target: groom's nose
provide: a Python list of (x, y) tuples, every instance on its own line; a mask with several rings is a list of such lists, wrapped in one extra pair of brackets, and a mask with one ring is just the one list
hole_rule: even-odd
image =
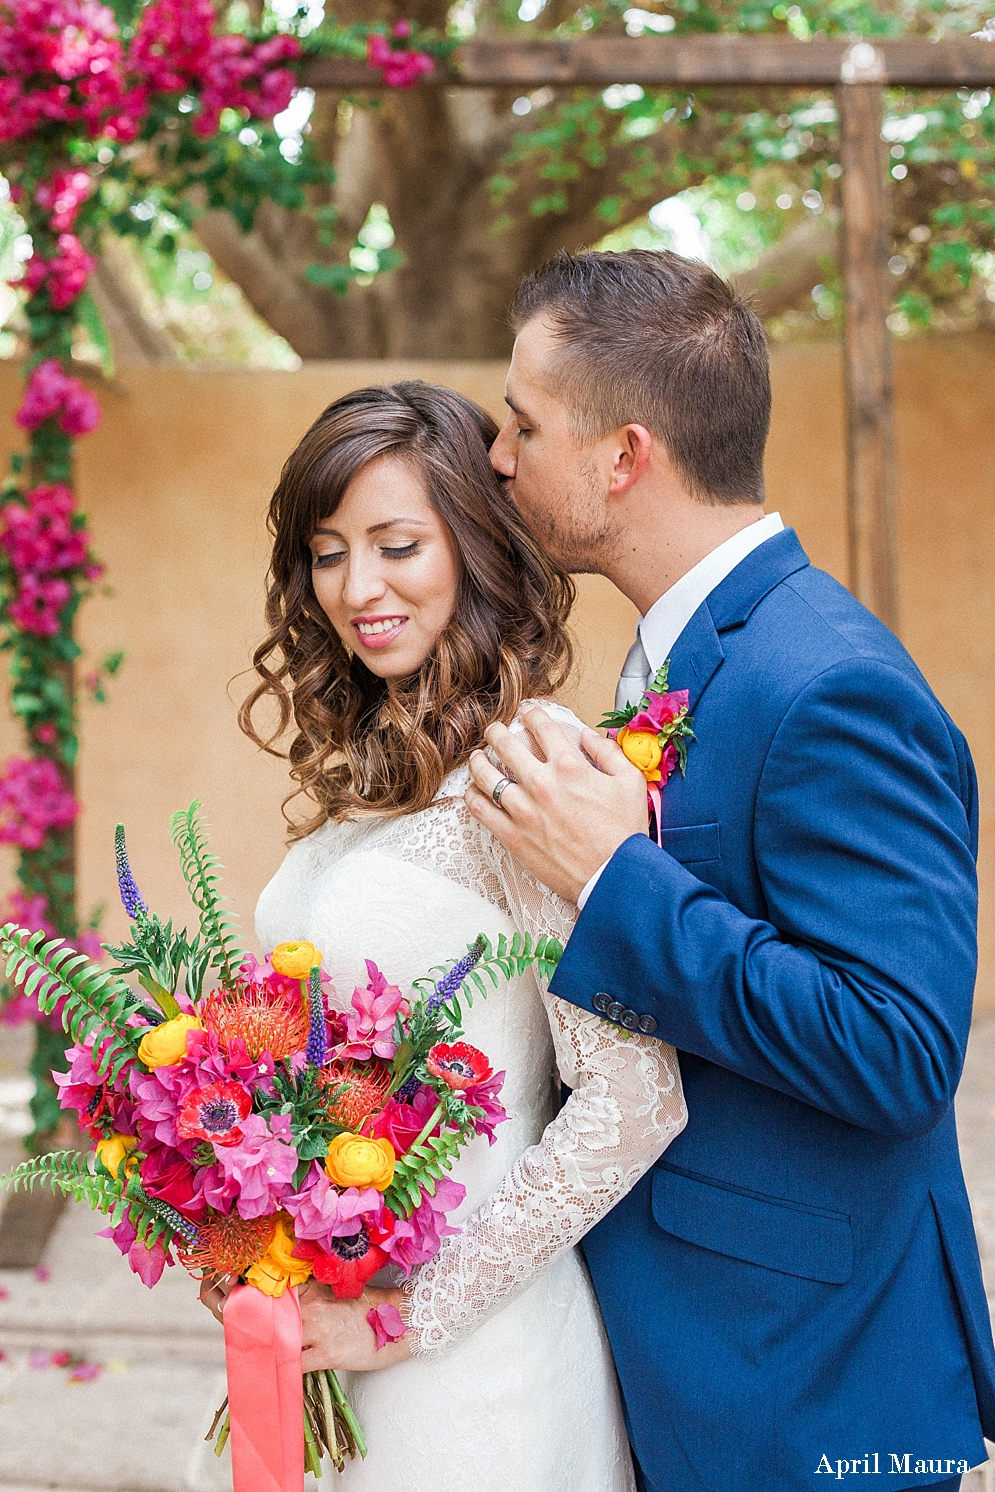
[(514, 478), (517, 470), (517, 452), (514, 434), (516, 424), (513, 413), (506, 421), (490, 449), (489, 456), (492, 467), (501, 475), (507, 478)]

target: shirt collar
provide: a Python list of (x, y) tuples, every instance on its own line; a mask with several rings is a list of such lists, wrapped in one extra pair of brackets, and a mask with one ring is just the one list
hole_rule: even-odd
[(785, 527), (778, 512), (773, 513), (739, 531), (714, 549), (668, 589), (639, 621), (638, 631), (649, 665), (649, 675), (651, 679), (667, 658), (690, 619), (715, 588), (754, 550)]

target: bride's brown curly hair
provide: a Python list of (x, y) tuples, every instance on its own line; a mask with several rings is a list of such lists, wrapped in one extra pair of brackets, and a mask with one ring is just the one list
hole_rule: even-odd
[[(571, 580), (542, 553), (488, 461), (488, 450), (499, 429), (486, 411), (453, 390), (413, 380), (355, 391), (331, 404), (310, 428), (287, 461), (270, 505), (268, 524), (274, 539), (265, 614), (270, 631), (252, 658), (260, 680), (241, 708), (238, 722), (247, 735), (271, 754), (288, 757), (297, 788), (283, 803), (293, 838), (301, 838), (325, 821), (370, 815), (399, 816), (428, 807), (448, 773), (466, 761), (491, 721), (511, 722), (524, 699), (550, 697), (568, 674), (573, 655), (565, 624), (575, 595)], [(449, 529), (460, 563), (454, 613), (418, 672), (408, 678), (380, 679), (346, 648), (314, 597), (309, 544), (319, 523), (334, 513), (350, 483), (366, 464), (388, 454), (405, 461), (423, 477), (429, 502)], [(277, 702), (277, 728), (263, 737), (253, 723), (253, 711), (264, 698)], [(287, 815), (287, 805), (303, 793), (318, 807), (303, 823)], [(286, 753), (274, 747), (292, 720), (297, 731)]]

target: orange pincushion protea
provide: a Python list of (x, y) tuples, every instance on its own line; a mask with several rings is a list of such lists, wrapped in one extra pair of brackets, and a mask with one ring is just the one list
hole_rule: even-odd
[(328, 1116), (335, 1122), (351, 1129), (356, 1128), (371, 1115), (379, 1111), (383, 1105), (391, 1077), (390, 1068), (385, 1064), (356, 1066), (348, 1061), (324, 1069), (321, 1075), (322, 1082), (328, 1087), (330, 1094), (327, 1110)]
[(236, 1211), (224, 1215), (218, 1215), (199, 1225), (201, 1242), (198, 1247), (189, 1251), (180, 1251), (181, 1262), (189, 1271), (202, 1270), (213, 1275), (243, 1275), (264, 1256), (273, 1238), (277, 1216), (272, 1215), (249, 1220), (243, 1219)]
[(306, 1048), (309, 1028), (309, 1011), (301, 996), (277, 997), (263, 985), (241, 980), (234, 987), (213, 991), (202, 1004), (199, 1013), (207, 1030), (216, 1034), (221, 1051), (228, 1055), (231, 1044), (239, 1037), (244, 1041), (250, 1060), (255, 1061), (267, 1052), (278, 1062)]

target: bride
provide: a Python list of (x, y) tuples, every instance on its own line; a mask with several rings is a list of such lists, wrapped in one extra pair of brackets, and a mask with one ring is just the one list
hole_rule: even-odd
[[(242, 724), (258, 742), (252, 709), (275, 700), (281, 730), (293, 719), (292, 775), (316, 808), (259, 901), (256, 928), (263, 948), (304, 937), (320, 947), (342, 1009), (371, 959), (401, 985), (484, 934), (569, 934), (577, 911), (532, 880), (469, 815), (464, 805), (468, 757), (494, 718), (514, 726), (524, 701), (540, 699), (556, 721), (579, 732), (577, 717), (550, 700), (570, 666), (570, 581), (542, 555), (490, 466), (486, 452), (498, 429), (485, 412), (453, 391), (420, 383), (404, 382), (349, 394), (325, 410), (286, 463), (269, 512), (274, 544), (266, 617), (272, 629), (254, 659), (262, 680), (245, 706)], [(336, 1301), (313, 1280), (301, 1292), (305, 1368), (353, 1369), (349, 1393), (369, 1442), (369, 1459), (348, 1463), (341, 1486), (352, 1492), (632, 1492), (633, 1476), (613, 1364), (578, 1242), (659, 1157), (687, 1120), (673, 1048), (617, 1027), (554, 997), (529, 973), (466, 1011), (466, 1037), (507, 1073), (502, 1098), (510, 1119), (465, 1149), (452, 1174), (467, 1194), (437, 1257), (403, 1284), (399, 1271), (360, 1301)], [(378, 1352), (365, 1314), (382, 1299), (399, 1305), (408, 1333)]]

